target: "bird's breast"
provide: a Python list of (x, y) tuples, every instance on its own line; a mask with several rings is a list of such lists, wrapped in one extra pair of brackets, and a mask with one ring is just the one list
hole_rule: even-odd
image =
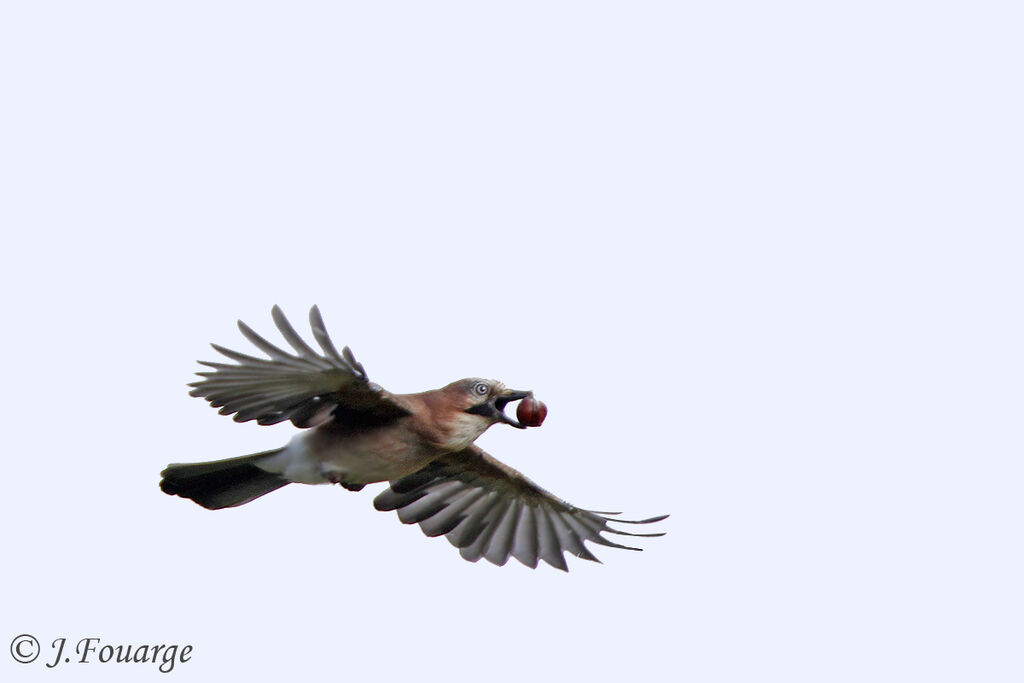
[(480, 415), (459, 411), (441, 423), (437, 423), (431, 430), (430, 439), (438, 447), (445, 452), (453, 452), (464, 449), (470, 445), (490, 426), (491, 422)]

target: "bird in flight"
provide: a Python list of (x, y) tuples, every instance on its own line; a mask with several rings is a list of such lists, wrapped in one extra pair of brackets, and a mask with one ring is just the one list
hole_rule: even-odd
[[(403, 524), (418, 524), (427, 536), (445, 535), (465, 559), (504, 565), (510, 556), (534, 569), (540, 560), (567, 572), (563, 551), (598, 563), (583, 541), (611, 547), (640, 550), (605, 538), (604, 533), (628, 536), (660, 536), (665, 534), (625, 532), (609, 523), (646, 524), (664, 520), (668, 515), (633, 521), (614, 518), (618, 513), (584, 510), (559, 499), (473, 444), (491, 426), (500, 422), (519, 428), (538, 426), (547, 410), (527, 391), (511, 390), (499, 381), (475, 378), (461, 379), (439, 389), (415, 394), (393, 394), (373, 383), (347, 346), (339, 353), (329, 337), (317, 306), (310, 309), (309, 322), (322, 354), (307, 345), (276, 305), (272, 310), (273, 321), (294, 353), (280, 349), (239, 320), (239, 330), (266, 358), (255, 357), (212, 344), (214, 349), (235, 363), (198, 361), (212, 370), (196, 373), (204, 379), (191, 384), (191, 395), (202, 397), (238, 422), (252, 421), (265, 426), (290, 420), (300, 431), (284, 447), (245, 456), (203, 463), (171, 464), (163, 471), (160, 486), (165, 493), (190, 499), (210, 510), (242, 505), (291, 483), (338, 484), (351, 491), (359, 491), (367, 484), (387, 481), (390, 485), (373, 500), (377, 510), (396, 511)], [(521, 400), (518, 422), (504, 412), (508, 403)]]

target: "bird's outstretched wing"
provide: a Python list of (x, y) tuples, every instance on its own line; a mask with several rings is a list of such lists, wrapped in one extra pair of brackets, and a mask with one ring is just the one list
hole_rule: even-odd
[(273, 306), (272, 316), (279, 331), (296, 353), (291, 354), (270, 343), (242, 322), (238, 322), (239, 329), (248, 340), (267, 355), (269, 359), (254, 357), (212, 344), (215, 350), (238, 364), (198, 361), (214, 371), (196, 373), (205, 379), (191, 384), (191, 395), (203, 397), (223, 415), (234, 414), (234, 420), (240, 422), (255, 420), (264, 426), (290, 420), (298, 427), (309, 427), (331, 417), (345, 424), (358, 425), (381, 424), (410, 413), (389, 393), (370, 383), (364, 369), (347, 346), (339, 354), (328, 336), (319, 309), (314, 305), (308, 314), (313, 334), (324, 354), (317, 353), (298, 335), (278, 306)]
[(533, 569), (540, 559), (557, 568), (568, 571), (563, 550), (587, 560), (599, 561), (583, 544), (588, 541), (611, 547), (640, 550), (605, 539), (602, 533), (636, 536), (660, 536), (664, 533), (629, 533), (610, 527), (609, 522), (645, 524), (664, 520), (668, 515), (635, 521), (613, 519), (607, 516), (619, 513), (600, 513), (576, 508), (542, 489), (519, 472), (497, 460), (474, 445), (431, 462), (421, 470), (395, 481), (374, 500), (375, 507), (381, 511), (397, 510), (400, 520), (408, 525), (418, 523), (427, 536), (445, 535), (465, 559), (475, 562), (482, 557), (499, 566), (506, 563), (510, 555)]

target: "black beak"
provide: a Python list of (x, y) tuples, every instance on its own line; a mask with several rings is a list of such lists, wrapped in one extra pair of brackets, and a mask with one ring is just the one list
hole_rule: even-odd
[(519, 429), (527, 428), (514, 419), (504, 413), (504, 409), (507, 404), (513, 401), (519, 400), (533, 395), (533, 391), (525, 391), (507, 390), (500, 396), (495, 398), (494, 403), (499, 420)]

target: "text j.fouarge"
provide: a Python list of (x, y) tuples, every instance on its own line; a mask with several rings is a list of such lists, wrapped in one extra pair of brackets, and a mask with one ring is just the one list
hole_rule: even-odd
[(165, 644), (105, 644), (97, 637), (82, 638), (75, 643), (69, 643), (67, 637), (59, 637), (52, 642), (53, 658), (45, 665), (49, 669), (64, 664), (114, 663), (155, 664), (161, 673), (170, 673), (177, 663), (186, 663), (191, 660), (193, 645)]

